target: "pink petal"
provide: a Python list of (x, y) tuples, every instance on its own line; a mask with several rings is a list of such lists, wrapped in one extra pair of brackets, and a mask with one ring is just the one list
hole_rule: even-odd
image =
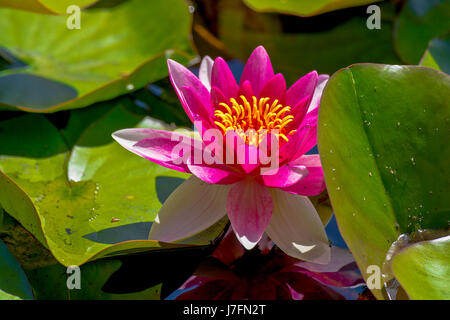
[(358, 269), (355, 263), (352, 255), (348, 249), (337, 247), (331, 247), (331, 260), (329, 264), (324, 265), (301, 261), (285, 268), (284, 271), (293, 272), (299, 272), (307, 275), (324, 284), (331, 285), (337, 287), (350, 287), (365, 283), (364, 280), (360, 273), (358, 273)]
[(290, 272), (280, 276), (280, 278), (284, 279), (293, 290), (298, 294), (302, 296), (302, 300), (346, 300), (343, 296), (331, 288), (324, 285), (301, 273)]
[(212, 105), (214, 110), (218, 107), (219, 103), (226, 103), (228, 104), (230, 102), (225, 96), (223, 92), (218, 88), (213, 86), (211, 89), (211, 94), (210, 92), (211, 100), (211, 105)]
[[(288, 89), (286, 93), (286, 104), (290, 106), (296, 105), (299, 101), (306, 97), (312, 98), (315, 90), (318, 79), (318, 75), (316, 71), (312, 71), (306, 75), (301, 78)], [(308, 103), (311, 101), (309, 99)]]
[(198, 95), (192, 88), (184, 86), (185, 87), (181, 87), (181, 91), (186, 101), (190, 108), (191, 116), (191, 120), (196, 126), (198, 131), (203, 132), (203, 131), (214, 127), (213, 123), (212, 114), (213, 114), (210, 108), (210, 105), (204, 105), (205, 101), (201, 99)]
[(225, 134), (224, 139), (226, 144), (225, 149), (226, 163), (230, 163), (232, 158), (232, 163), (239, 169), (248, 174), (254, 171), (260, 167), (259, 158), (259, 152), (257, 147), (250, 145), (246, 144), (242, 137), (234, 131), (230, 130)]
[(314, 147), (317, 143), (317, 126), (308, 126), (310, 125), (300, 127), (295, 134), (291, 136), (290, 140), (282, 147), (281, 154), (283, 157), (283, 164), (285, 160), (290, 164), (305, 154)]
[(209, 106), (209, 93), (207, 89), (195, 75), (189, 70), (182, 65), (168, 58), (168, 63), (169, 73), (171, 81), (180, 100), (187, 114), (192, 121), (194, 120), (193, 118), (194, 112), (190, 110), (192, 109), (181, 90), (182, 87), (187, 87), (191, 88), (195, 92), (196, 92), (199, 98), (202, 102), (204, 106)]
[(288, 125), (288, 128), (292, 130), (298, 129), (302, 123), (306, 114), (308, 110), (308, 104), (310, 100), (310, 96), (307, 96), (302, 99), (295, 105), (291, 108), (291, 113), (294, 117), (293, 121)]
[(238, 90), (238, 86), (234, 77), (226, 62), (221, 58), (219, 57), (215, 59), (214, 64), (212, 70), (212, 75), (211, 80), (212, 86), (220, 89), (227, 98), (235, 98)]
[(249, 58), (245, 66), (240, 80), (240, 84), (242, 84), (247, 80), (249, 80), (256, 95), (259, 96), (259, 94), (267, 82), (272, 78), (274, 74), (270, 59), (264, 47), (258, 46), (253, 52)]
[(232, 186), (228, 195), (227, 204), (227, 210), (230, 221), (234, 231), (238, 239), (246, 249), (252, 249), (261, 238), (270, 221), (272, 215), (273, 205), (272, 198), (267, 188), (253, 180), (248, 179), (237, 183)]
[(306, 168), (309, 173), (306, 177), (289, 186), (283, 188), (283, 190), (291, 193), (303, 195), (308, 196), (312, 196), (317, 195), (323, 192), (326, 188), (323, 170), (321, 164), (319, 155), (304, 155), (292, 162), (290, 165), (294, 167), (298, 165), (301, 168), (307, 167)]
[(199, 79), (205, 87), (207, 90), (211, 90), (211, 77), (212, 69), (214, 62), (209, 56), (205, 56), (202, 60), (200, 65), (199, 72)]
[[(268, 187), (283, 188), (289, 187), (293, 185), (298, 183), (302, 179), (308, 176), (308, 169), (304, 166), (293, 166), (285, 165), (280, 168), (270, 171), (266, 172), (265, 174), (261, 176), (264, 185)], [(274, 170), (276, 174), (271, 174)]]
[(298, 273), (302, 273), (318, 281), (323, 284), (332, 286), (337, 287), (351, 287), (364, 284), (365, 283), (363, 277), (358, 272), (352, 271), (331, 272), (319, 273), (315, 273), (304, 269), (302, 270), (299, 269)]
[[(183, 141), (187, 141), (192, 145), (194, 145), (193, 138), (177, 133), (162, 130), (150, 129), (135, 128), (119, 130), (113, 133), (113, 138), (126, 149), (142, 157), (161, 165), (178, 171), (190, 173), (186, 161), (183, 160), (184, 154), (178, 154), (173, 152), (174, 148), (182, 144), (184, 145)], [(191, 148), (186, 145), (186, 150)]]
[(272, 99), (271, 101), (275, 100), (276, 99), (280, 101), (278, 102), (284, 105), (285, 104), (286, 88), (286, 83), (284, 78), (282, 74), (277, 74), (271, 78), (266, 84), (260, 93), (260, 98), (262, 98), (267, 97)]
[(188, 238), (206, 229), (225, 216), (226, 212), (225, 208), (227, 200), (227, 195), (230, 188), (231, 187), (213, 184), (209, 184), (193, 176), (182, 183), (168, 198), (164, 203), (151, 227), (149, 239), (167, 242), (173, 242)]
[(215, 184), (230, 184), (235, 183), (242, 180), (245, 177), (235, 172), (229, 167), (225, 165), (216, 164), (210, 165), (200, 165), (188, 163), (188, 167), (191, 173), (198, 177), (200, 179), (208, 183)]
[(253, 89), (251, 85), (250, 81), (246, 80), (241, 84), (239, 85), (238, 96), (240, 97), (241, 95), (245, 96), (248, 101), (252, 101), (252, 97), (255, 96)]
[(313, 147), (317, 144), (317, 128), (310, 126), (300, 126), (294, 134), (289, 136), (289, 141), (280, 147), (280, 165), (290, 163), (303, 155), (307, 152)]

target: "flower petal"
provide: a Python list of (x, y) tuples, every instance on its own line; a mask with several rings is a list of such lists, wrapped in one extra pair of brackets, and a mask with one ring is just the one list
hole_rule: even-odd
[(277, 99), (280, 103), (284, 105), (285, 101), (286, 91), (286, 83), (284, 78), (282, 74), (277, 74), (271, 78), (265, 85), (261, 91), (260, 94), (260, 98), (267, 97), (271, 98), (272, 100), (270, 101)]
[(183, 87), (187, 87), (191, 88), (195, 92), (196, 92), (199, 98), (205, 106), (209, 106), (209, 92), (199, 79), (189, 70), (174, 60), (168, 59), (168, 66), (170, 78), (173, 86), (187, 114), (192, 121), (194, 121), (193, 116), (194, 112), (191, 111), (191, 107), (185, 97), (181, 89)]
[(238, 96), (240, 97), (241, 95), (245, 96), (248, 101), (252, 101), (252, 97), (255, 95), (252, 87), (250, 81), (246, 80), (239, 85)]
[[(284, 165), (284, 166), (267, 172), (263, 175), (261, 175), (262, 180), (264, 185), (268, 187), (283, 188), (289, 187), (298, 183), (302, 179), (308, 176), (308, 169), (304, 166), (294, 166)], [(273, 170), (276, 174), (271, 174)]]
[(289, 164), (293, 167), (298, 165), (301, 168), (307, 167), (306, 168), (309, 173), (306, 177), (289, 186), (288, 186), (282, 190), (292, 193), (308, 196), (314, 196), (319, 194), (323, 192), (326, 188), (323, 170), (321, 164), (319, 155), (304, 155)]
[[(306, 97), (312, 98), (317, 84), (318, 79), (318, 75), (316, 71), (312, 71), (298, 80), (287, 90), (286, 95), (286, 104), (290, 106), (294, 106), (301, 100)], [(308, 103), (311, 101), (309, 99)]]
[(191, 115), (191, 121), (195, 124), (198, 131), (202, 132), (208, 129), (213, 128), (212, 111), (209, 104), (205, 106), (205, 101), (201, 99), (198, 95), (192, 88), (183, 85), (180, 89), (190, 109)]
[(239, 240), (246, 249), (252, 249), (258, 243), (271, 219), (273, 204), (271, 196), (267, 188), (253, 180), (247, 179), (237, 183), (232, 186), (228, 195), (227, 203), (226, 207), (231, 224), (236, 235)]
[(249, 58), (245, 66), (240, 80), (240, 84), (242, 84), (247, 80), (249, 80), (256, 95), (258, 96), (262, 89), (265, 85), (274, 75), (274, 74), (270, 59), (264, 47), (258, 46), (253, 52)]
[(330, 260), (330, 249), (325, 231), (320, 218), (310, 200), (306, 197), (291, 194), (278, 189), (271, 189), (274, 208), (272, 218), (269, 225), (266, 230), (269, 237), (274, 241), (277, 246), (290, 256), (303, 260), (323, 264), (327, 264)]
[(185, 161), (182, 160), (183, 156), (172, 152), (175, 147), (184, 141), (190, 141), (194, 146), (193, 138), (177, 133), (163, 130), (136, 128), (125, 129), (114, 132), (112, 136), (118, 143), (128, 150), (140, 156), (163, 166), (182, 172), (190, 172)]
[(318, 282), (304, 274), (293, 272), (287, 272), (285, 273), (280, 273), (279, 278), (287, 282), (291, 289), (293, 289), (296, 294), (297, 295), (293, 295), (293, 298), (297, 297), (301, 297), (302, 300), (346, 300), (343, 296), (331, 288)]
[(204, 165), (203, 163), (202, 165), (192, 164), (188, 161), (188, 167), (191, 173), (192, 173), (200, 179), (208, 183), (215, 184), (230, 184), (235, 183), (243, 179), (245, 177), (238, 174), (228, 166), (220, 164)]
[(193, 176), (181, 184), (167, 199), (160, 210), (150, 231), (149, 239), (167, 242), (172, 242), (187, 238), (196, 234), (206, 229), (226, 215), (226, 199), (230, 188), (227, 186), (209, 184)]
[(231, 98), (235, 98), (238, 90), (238, 87), (235, 79), (228, 65), (222, 58), (219, 57), (215, 59), (214, 64), (212, 70), (211, 83), (213, 87), (219, 88), (228, 99), (227, 100)]
[(200, 65), (199, 72), (199, 79), (205, 87), (207, 90), (211, 90), (211, 77), (212, 69), (214, 62), (209, 56), (205, 56), (202, 60)]
[(301, 261), (285, 268), (284, 271), (291, 272), (299, 272), (307, 275), (324, 284), (340, 287), (349, 287), (365, 283), (364, 280), (359, 272), (351, 252), (347, 249), (334, 246), (331, 249), (331, 260), (329, 264), (324, 265)]
[(319, 107), (320, 103), (320, 100), (324, 89), (329, 79), (329, 75), (324, 74), (320, 75), (319, 75), (316, 87), (311, 101), (310, 106), (308, 111), (311, 111)]

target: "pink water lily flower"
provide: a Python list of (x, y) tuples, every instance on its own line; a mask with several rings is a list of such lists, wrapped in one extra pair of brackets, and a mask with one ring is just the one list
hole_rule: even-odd
[(210, 257), (201, 263), (194, 273), (180, 288), (184, 292), (175, 299), (180, 300), (292, 300), (325, 300), (341, 300), (346, 299), (333, 288), (357, 287), (364, 284), (364, 280), (359, 271), (349, 250), (338, 247), (331, 247), (331, 261), (326, 266), (302, 261), (289, 257), (275, 248), (270, 248), (267, 241), (257, 249), (245, 252), (233, 234), (229, 232)]
[[(200, 140), (193, 135), (162, 130), (144, 129), (126, 129), (115, 132), (113, 136), (122, 146), (142, 157), (169, 168), (193, 175), (172, 193), (163, 205), (150, 232), (150, 239), (166, 242), (172, 242), (187, 238), (204, 230), (228, 214), (233, 229), (238, 239), (246, 249), (252, 249), (265, 233), (288, 255), (307, 261), (326, 264), (330, 258), (329, 243), (320, 217), (307, 196), (320, 194), (325, 188), (324, 178), (319, 155), (304, 155), (317, 144), (317, 124), (319, 101), (328, 77), (313, 71), (302, 77), (287, 90), (283, 75), (274, 73), (267, 51), (261, 46), (254, 49), (244, 69), (238, 85), (226, 62), (220, 57), (214, 60), (207, 57), (202, 61), (198, 78), (189, 70), (173, 60), (168, 60), (170, 78), (183, 107), (200, 134)], [(198, 160), (195, 155), (209, 153), (216, 160), (232, 153), (234, 162)], [(276, 155), (276, 165), (275, 169), (259, 158), (265, 144), (267, 155)], [(219, 133), (220, 137), (207, 137), (203, 133), (213, 130)]]

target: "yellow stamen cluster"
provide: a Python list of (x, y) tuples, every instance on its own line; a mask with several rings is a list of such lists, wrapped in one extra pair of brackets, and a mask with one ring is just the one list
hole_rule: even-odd
[(278, 100), (274, 100), (271, 104), (267, 102), (271, 99), (269, 98), (260, 98), (259, 100), (253, 95), (251, 104), (245, 96), (241, 95), (238, 99), (241, 99), (241, 104), (234, 98), (230, 99), (231, 105), (224, 103), (219, 103), (219, 107), (214, 111), (215, 123), (225, 134), (230, 130), (234, 130), (244, 139), (247, 144), (258, 146), (265, 134), (272, 133), (278, 137), (281, 137), (284, 141), (288, 141), (288, 135), (294, 134), (296, 130), (287, 130), (286, 126), (293, 121), (294, 116), (289, 114), (292, 107), (280, 105)]

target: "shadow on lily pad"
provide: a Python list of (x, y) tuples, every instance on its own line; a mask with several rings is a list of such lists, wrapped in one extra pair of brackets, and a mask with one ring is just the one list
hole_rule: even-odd
[(28, 74), (11, 74), (0, 77), (0, 102), (9, 105), (27, 107), (38, 110), (47, 108), (52, 106), (57, 105), (75, 98), (78, 96), (78, 92), (72, 87), (63, 83), (37, 76)]
[(157, 196), (159, 201), (162, 203), (164, 203), (172, 192), (180, 185), (186, 180), (184, 179), (175, 177), (163, 176), (158, 176), (155, 181), (156, 189)]
[(148, 240), (148, 236), (153, 222), (137, 222), (139, 223), (134, 223), (115, 227), (101, 230), (99, 231), (84, 235), (83, 238), (96, 242), (106, 244), (114, 244), (126, 241), (139, 240)]

